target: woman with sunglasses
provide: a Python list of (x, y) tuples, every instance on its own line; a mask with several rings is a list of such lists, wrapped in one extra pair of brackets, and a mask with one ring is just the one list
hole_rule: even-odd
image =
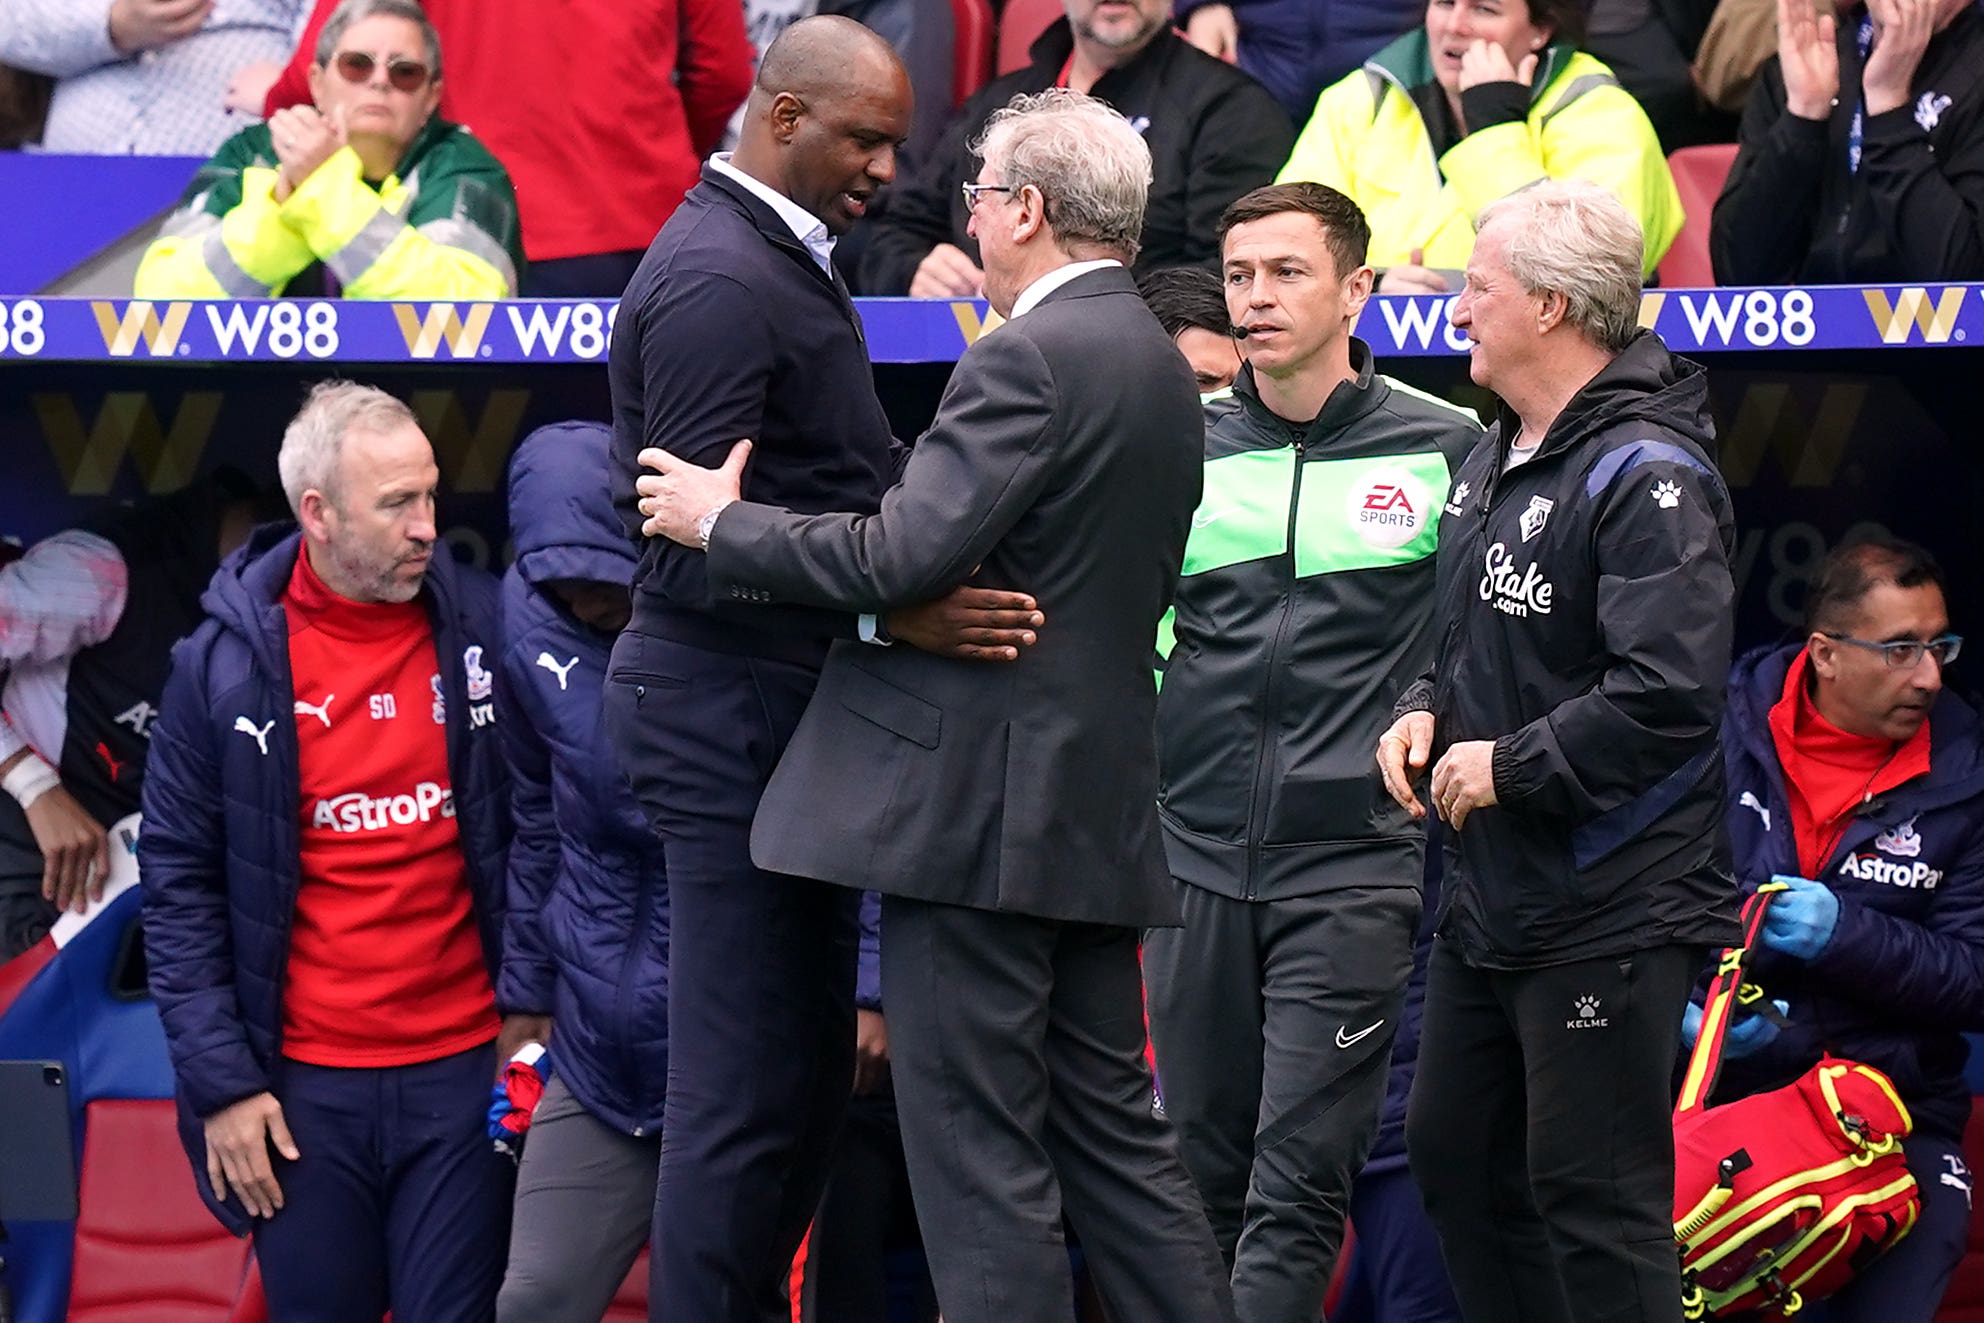
[(416, 0), (346, 0), (322, 29), (310, 78), (313, 105), (290, 107), (234, 136), (199, 172), (139, 266), (134, 293), (144, 298), (251, 298), (285, 294), (357, 298), (492, 299), (514, 295), (523, 261), (514, 190), (502, 164), (468, 131), (439, 117), (441, 53), (438, 37)]

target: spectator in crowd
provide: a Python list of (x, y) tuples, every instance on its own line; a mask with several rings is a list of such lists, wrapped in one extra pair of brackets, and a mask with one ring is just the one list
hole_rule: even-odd
[(1746, 977), (1784, 1006), (1783, 1026), (1758, 1016), (1732, 1028), (1714, 1102), (1786, 1085), (1828, 1054), (1866, 1063), (1889, 1075), (1915, 1122), (1903, 1150), (1922, 1197), (1922, 1216), (1901, 1243), (1865, 1267), (1822, 1307), (1831, 1323), (1930, 1323), (1967, 1243), (1972, 1185), (1961, 1142), (1972, 1110), (1963, 1033), (1984, 1030), (1984, 754), (1975, 711), (1942, 684), (1963, 640), (1950, 632), (1941, 569), (1920, 546), (1882, 535), (1846, 544), (1830, 554), (1808, 592), (1804, 642), (1750, 654), (1733, 671), (1724, 726), (1729, 828), (1738, 876), (1746, 892), (1775, 877), (1793, 887), (1772, 900)]
[(1448, 828), (1445, 915), (1432, 953), (1408, 1133), (1410, 1163), (1443, 1246), (1455, 1293), (1469, 1323), (1554, 1323), (1680, 1319), (1679, 1272), (1672, 1236), (1673, 1161), (1669, 1077), (1689, 988), (1710, 946), (1734, 937), (1734, 887), (1718, 854), (1723, 787), (1717, 734), (1732, 630), (1731, 505), (1715, 465), (1704, 372), (1637, 327), (1643, 242), (1629, 211), (1607, 189), (1582, 181), (1553, 181), (1522, 191), (1486, 210), (1452, 322), (1472, 340), (1470, 376), (1504, 401), (1493, 430), (1460, 470), (1440, 528), (1439, 644), (1433, 673), (1408, 689), (1377, 751), (1391, 793), (1415, 815), (1425, 813), (1411, 782), (1434, 758), (1429, 798)]
[(501, 1278), (513, 1178), (484, 1129), (491, 1084), (519, 1028), (500, 1023), (492, 989), (500, 953), (508, 800), (489, 670), (500, 643), (493, 586), (435, 551), (435, 465), (428, 441), (404, 404), (373, 388), (336, 380), (319, 384), (286, 430), (277, 463), (300, 528), (261, 528), (220, 570), (203, 599), (209, 618), (177, 648), (154, 730), (138, 849), (151, 993), (166, 1028), (185, 1143), (203, 1199), (236, 1234), (251, 1230), (272, 1319), (351, 1320), (380, 1317), (487, 1323)]
[(1708, 108), (1690, 65), (1714, 13), (1714, 0), (1593, 0), (1588, 9), (1583, 50), (1603, 62), (1647, 115), (1665, 151), (1712, 140), (1725, 140), (1735, 130), (1732, 119)]
[[(1731, 137), (1734, 133), (1734, 118), (1740, 115), (1763, 68), (1778, 52), (1777, 0), (1717, 0), (1694, 54), (1692, 75), (1703, 99), (1718, 112), (1732, 117)], [(1836, 0), (1807, 0), (1817, 14), (1836, 13)]]
[(977, 244), (967, 232), (972, 213), (960, 189), (976, 177), (970, 148), (991, 116), (1016, 95), (1061, 86), (1106, 100), (1141, 130), (1152, 151), (1154, 178), (1137, 270), (1188, 264), (1213, 265), (1217, 258), (1216, 222), (1230, 201), (1269, 180), (1287, 154), (1292, 137), (1288, 118), (1254, 79), (1198, 50), (1171, 28), (1166, 0), (1065, 0), (1066, 17), (1055, 21), (1032, 46), (1029, 66), (992, 82), (965, 104), (936, 148), (880, 199), (856, 282), (865, 294), (977, 298), (985, 288)]
[[(866, 891), (861, 898), (859, 971), (856, 990), (857, 1026), (854, 1090), (821, 1203), (794, 1273), (797, 1323), (849, 1323), (893, 1319), (889, 1273), (892, 1246), (920, 1247), (891, 1073), (888, 1031), (880, 991), (880, 895)], [(917, 1323), (934, 1323), (938, 1317), (933, 1287), (926, 1271), (913, 1289), (910, 1316)]]
[(1184, 925), (1149, 932), (1142, 957), (1164, 1103), (1230, 1269), (1239, 1323), (1315, 1323), (1338, 1255), (1349, 1193), (1376, 1131), (1419, 916), (1426, 830), (1386, 792), (1370, 754), (1405, 683), (1432, 663), (1434, 550), (1449, 480), (1482, 432), (1472, 415), (1379, 377), (1369, 348), (1350, 333), (1371, 291), (1366, 221), (1348, 197), (1318, 184), (1262, 187), (1234, 202), (1220, 221), (1228, 314), (1247, 335), (1248, 359), (1227, 398), (1206, 411), (1204, 491), (1173, 608), (1174, 633), (1159, 699), (1160, 818)]
[(202, 168), (137, 269), (135, 293), (144, 298), (241, 298), (340, 292), (348, 298), (491, 299), (514, 295), (522, 262), (514, 191), (500, 162), (467, 130), (436, 116), (442, 80), (442, 52), (437, 34), (416, 0), (345, 0), (320, 34), (310, 81), (315, 104), (290, 108), (237, 134)]
[(1293, 124), (1306, 122), (1322, 89), (1358, 68), (1371, 55), (1411, 27), (1421, 14), (1420, 0), (1179, 0), (1174, 16), (1190, 41), (1202, 51), (1235, 64), (1261, 82), (1282, 106)]
[(0, 6), (0, 62), (56, 79), (40, 146), (48, 153), (203, 156), (213, 152), (236, 130), (223, 99), (230, 77), (244, 66), (281, 57), (288, 49), (307, 0), (8, 0)]
[[(451, 121), (468, 126), (515, 179), (528, 267), (520, 291), (527, 297), (618, 297), (655, 233), (697, 180), (701, 162), (720, 142), (727, 122), (750, 88), (752, 54), (738, 0), (584, 0), (550, 5), (531, 0), (425, 0), (425, 8), (449, 54), (450, 73), (440, 107)], [(320, 0), (293, 59), (265, 95), (249, 88), (243, 107), (271, 117), (312, 100), (310, 71), (318, 50), (318, 34), (339, 0)]]
[[(877, 513), (805, 514), (738, 498), (748, 442), (713, 470), (653, 449), (641, 457), (662, 472), (638, 480), (646, 531), (705, 551), (712, 589), (758, 603), (794, 601), (859, 612), (919, 601), (969, 578), (1032, 584), (1066, 610), (1066, 630), (1007, 674), (906, 651), (839, 646), (765, 793), (752, 833), (755, 857), (788, 873), (882, 892), (882, 985), (890, 1000), (892, 1067), (919, 1219), (946, 1323), (1055, 1323), (1068, 1317), (1072, 1289), (1061, 1224), (1066, 1211), (1114, 1314), (1151, 1323), (1231, 1321), (1233, 1305), (1215, 1243), (1164, 1122), (1153, 1115), (1137, 964), (1139, 928), (1178, 921), (1158, 841), (1150, 644), (1175, 582), (1199, 485), (1200, 409), (1189, 374), (1128, 276), (1152, 171), (1148, 146), (1121, 116), (1084, 94), (1057, 90), (1019, 98), (986, 126), (971, 226), (985, 253), (989, 302), (1008, 322), (965, 351), (939, 409)], [(1095, 345), (1107, 344), (1115, 372), (1094, 371)]]
[(648, 1237), (659, 1161), (667, 1066), (668, 908), (663, 863), (608, 741), (600, 712), (611, 641), (626, 623), (635, 557), (600, 478), (609, 462), (610, 430), (601, 424), (573, 422), (540, 428), (527, 437), (511, 460), (507, 508), (516, 557), (502, 580), (503, 648), (497, 674), (498, 721), (510, 771), (514, 837), (509, 854), (508, 905), (498, 999), (507, 1008), (544, 1017), (529, 1035), (547, 1042), (555, 1025), (554, 1070), (532, 1120), (519, 1169), (508, 1265), (497, 1311), (499, 1323), (598, 1323)]
[(1682, 206), (1658, 140), (1642, 109), (1598, 60), (1578, 50), (1585, 8), (1578, 0), (1429, 0), (1424, 25), (1381, 50), (1368, 65), (1323, 92), (1279, 179), (1318, 181), (1346, 193), (1366, 211), (1373, 234), (1372, 262), (1384, 271), (1377, 288), (1384, 293), (1432, 293), (1459, 290), (1480, 215), (1491, 202), (1540, 180), (1580, 178), (1600, 184), (1618, 197), (1645, 234), (1643, 273), (1652, 273), (1683, 223)]
[(1138, 279), (1140, 293), (1193, 370), (1203, 402), (1229, 389), (1243, 360), (1228, 316), (1220, 277), (1201, 267), (1172, 267), (1148, 272)]
[(1778, 0), (1779, 58), (1766, 67), (1744, 110), (1738, 155), (1714, 210), (1710, 252), (1718, 281), (1743, 284), (1924, 282), (1984, 280), (1984, 24), (1984, 12), (1974, 0), (1876, 0), (1837, 19), (1798, 0)]
[(0, 962), (12, 958), (37, 942), (63, 910), (80, 912), (101, 895), (108, 868), (106, 829), (139, 809), (152, 725), (157, 714), (171, 647), (201, 621), (200, 595), (221, 560), (247, 538), (255, 512), (255, 493), (239, 475), (225, 470), (175, 495), (121, 510), (42, 540), (0, 571), (0, 778), (9, 795), (0, 801)]
[[(758, 1323), (785, 1291), (784, 1274), (818, 1205), (855, 1067), (856, 894), (758, 868), (748, 839), (760, 792), (809, 699), (832, 638), (943, 646), (924, 626), (959, 599), (888, 619), (757, 603), (713, 591), (700, 554), (655, 538), (642, 547), (630, 624), (615, 646), (605, 692), (609, 731), (666, 859), (671, 911), (667, 1140), (656, 1203), (651, 1302), (707, 1323)], [(899, 461), (852, 305), (830, 266), (833, 246), (892, 172), (910, 115), (908, 78), (892, 48), (873, 32), (839, 16), (813, 16), (791, 26), (764, 56), (736, 154), (719, 154), (650, 248), (621, 303), (609, 368), (614, 410), (613, 490), (631, 534), (639, 529), (633, 485), (639, 451), (655, 446), (699, 463), (753, 437), (752, 495), (796, 510), (875, 509)], [(964, 589), (961, 595), (1014, 606), (1015, 627), (986, 646), (985, 656), (1015, 652), (1033, 603), (1017, 595)]]

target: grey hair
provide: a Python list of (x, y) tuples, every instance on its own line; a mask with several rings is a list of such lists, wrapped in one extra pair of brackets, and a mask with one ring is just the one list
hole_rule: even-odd
[(991, 116), (972, 149), (1008, 188), (1035, 187), (1043, 196), (1047, 223), (1060, 246), (1093, 243), (1131, 262), (1138, 252), (1152, 174), (1151, 153), (1139, 132), (1105, 102), (1065, 89), (1019, 95)]
[(336, 502), (336, 478), (345, 439), (353, 431), (384, 432), (406, 424), (419, 425), (407, 404), (377, 387), (333, 378), (316, 384), (284, 432), (277, 463), (280, 481), (292, 511), (300, 518), (303, 493), (314, 488)]
[(314, 56), (315, 65), (328, 66), (345, 32), (356, 22), (373, 17), (390, 17), (403, 19), (419, 26), (426, 51), (426, 60), (432, 80), (438, 83), (442, 76), (442, 55), (439, 34), (418, 0), (344, 0), (326, 22), (319, 35)]
[(1611, 191), (1587, 180), (1544, 180), (1491, 203), (1478, 215), (1477, 232), (1504, 218), (1510, 222), (1504, 260), (1511, 274), (1530, 294), (1559, 293), (1568, 301), (1565, 320), (1597, 345), (1613, 353), (1621, 351), (1637, 332), (1643, 284), (1644, 237), (1639, 223)]

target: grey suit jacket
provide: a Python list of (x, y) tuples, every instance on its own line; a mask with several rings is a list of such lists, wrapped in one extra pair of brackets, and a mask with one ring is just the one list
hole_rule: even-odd
[(751, 838), (759, 867), (907, 897), (1070, 921), (1131, 925), (1175, 924), (1178, 914), (1158, 832), (1152, 660), (1155, 629), (1172, 596), (1202, 479), (1203, 417), (1192, 374), (1121, 268), (1077, 276), (1026, 314), (979, 339), (960, 360), (939, 407), (877, 515), (802, 515), (744, 502), (729, 507), (715, 524), (707, 567), (715, 596), (880, 612), (937, 597), (964, 581), (1033, 593), (1047, 622), (1017, 663), (973, 663), (847, 642), (834, 645), (812, 702), (761, 800)]

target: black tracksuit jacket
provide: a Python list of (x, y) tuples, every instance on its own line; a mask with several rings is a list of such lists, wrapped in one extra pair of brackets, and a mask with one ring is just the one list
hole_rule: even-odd
[(1727, 863), (1719, 731), (1732, 640), (1732, 505), (1714, 459), (1704, 371), (1643, 331), (1565, 407), (1528, 463), (1502, 473), (1516, 421), (1506, 410), (1460, 470), (1440, 526), (1438, 611), (1442, 629), (1433, 676), (1404, 694), (1398, 710), (1431, 707), (1436, 717), (1435, 761), (1456, 742), (1492, 739), (1497, 805), (1478, 810), (1446, 838), (1448, 881), (1440, 930), (1475, 967), (1512, 969), (1542, 967), (1673, 943), (1723, 944), (1735, 936), (1734, 886)]

